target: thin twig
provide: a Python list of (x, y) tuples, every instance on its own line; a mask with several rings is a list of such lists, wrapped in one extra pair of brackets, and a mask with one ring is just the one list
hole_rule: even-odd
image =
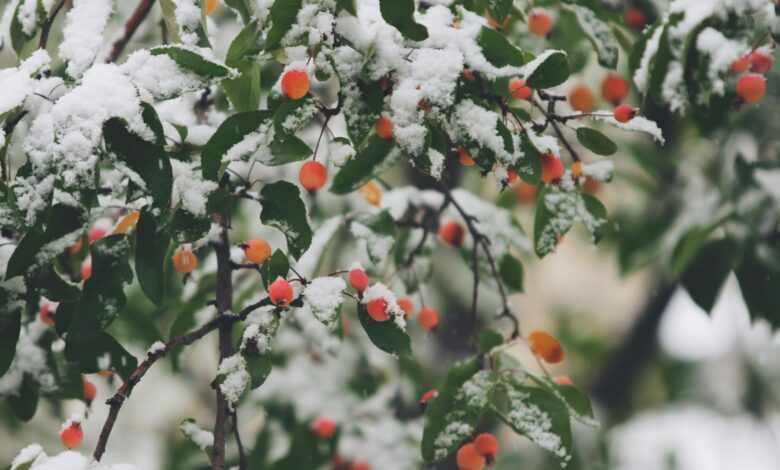
[(555, 102), (556, 101), (550, 101), (550, 110), (546, 111), (537, 100), (530, 101), (546, 118), (549, 123), (553, 128), (559, 139), (564, 145), (571, 155), (574, 161), (580, 161), (580, 158), (578, 154), (570, 144), (562, 132), (556, 121), (553, 107)]
[(155, 0), (141, 0), (139, 4), (125, 25), (123, 36), (114, 42), (108, 61), (109, 62), (115, 62), (121, 55), (127, 45), (141, 24), (146, 18), (155, 2)]
[(248, 464), (246, 455), (244, 447), (241, 438), (238, 425), (238, 417), (237, 412), (233, 411), (233, 431), (239, 453), (239, 470), (248, 470)]
[(50, 33), (51, 28), (59, 12), (64, 5), (66, 0), (60, 0), (60, 2), (55, 6), (50, 15), (43, 24), (41, 29), (41, 33), (38, 45), (39, 49), (46, 49), (48, 40)]

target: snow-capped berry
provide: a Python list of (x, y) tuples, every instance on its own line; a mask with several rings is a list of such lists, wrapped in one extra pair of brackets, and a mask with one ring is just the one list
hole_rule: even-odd
[(590, 113), (594, 108), (594, 103), (595, 99), (593, 94), (589, 87), (585, 85), (578, 85), (571, 90), (568, 96), (569, 105), (573, 110), (585, 113)]
[(764, 96), (766, 89), (766, 81), (763, 76), (755, 74), (748, 74), (739, 79), (736, 86), (736, 91), (739, 97), (746, 103), (750, 104), (759, 102)]
[(425, 307), (421, 309), (416, 318), (416, 320), (419, 326), (426, 331), (432, 331), (438, 326), (439, 322), (439, 316), (438, 312), (434, 309), (429, 307)]
[(554, 378), (555, 383), (559, 385), (573, 385), (573, 381), (572, 380), (569, 376), (563, 375), (562, 376), (558, 376)]
[(244, 250), (246, 258), (250, 263), (257, 264), (262, 264), (272, 255), (272, 249), (269, 243), (263, 239), (253, 239), (245, 242), (242, 246)]
[(190, 249), (183, 247), (179, 247), (174, 254), (172, 260), (175, 271), (182, 273), (190, 273), (198, 267), (198, 259)]
[(451, 221), (440, 226), (438, 233), (439, 236), (442, 241), (451, 246), (458, 247), (462, 245), (465, 235), (465, 229), (459, 222)]
[(106, 236), (107, 232), (104, 228), (98, 227), (92, 227), (88, 233), (88, 239), (90, 243), (94, 242), (101, 239)]
[(615, 120), (621, 123), (625, 123), (630, 121), (635, 117), (637, 113), (636, 109), (630, 106), (626, 105), (619, 105), (614, 111), (613, 115)]
[(378, 136), (383, 139), (388, 140), (393, 139), (393, 124), (391, 120), (385, 116), (381, 116), (381, 117), (377, 119), (375, 126), (375, 131)]
[(206, 5), (206, 15), (210, 15), (214, 13), (215, 12), (219, 5), (219, 0), (207, 0)]
[(425, 406), (434, 398), (438, 396), (438, 390), (436, 389), (431, 389), (422, 394), (419, 400), (420, 405)]
[(628, 94), (629, 90), (628, 82), (621, 76), (615, 73), (611, 73), (606, 76), (601, 85), (601, 92), (604, 99), (616, 106), (624, 100)]
[(396, 300), (398, 305), (404, 313), (405, 318), (412, 314), (414, 310), (414, 305), (412, 299), (407, 297), (403, 297)]
[(274, 305), (281, 306), (287, 306), (293, 300), (293, 291), (289, 282), (281, 277), (277, 277), (275, 281), (272, 282), (268, 289), (269, 298)]
[(85, 281), (91, 277), (92, 271), (91, 261), (89, 259), (85, 259), (82, 263), (80, 268), (80, 272), (81, 280)]
[(478, 453), (490, 461), (495, 458), (499, 450), (499, 443), (496, 437), (490, 433), (481, 433), (475, 438), (474, 443), (476, 449)]
[(91, 382), (85, 378), (83, 378), (83, 396), (85, 403), (89, 404), (95, 399), (97, 391), (95, 385)]
[(377, 298), (369, 301), (366, 305), (366, 309), (368, 314), (372, 319), (376, 321), (381, 322), (389, 320), (389, 315), (387, 311), (388, 306), (387, 301), (383, 298)]
[(52, 326), (55, 322), (54, 315), (54, 306), (49, 302), (45, 301), (40, 304), (39, 311), (39, 318), (41, 322), (48, 326)]
[(529, 100), (533, 94), (533, 90), (529, 87), (528, 87), (523, 79), (515, 78), (509, 81), (508, 88), (508, 92), (512, 98), (520, 100)]
[(558, 340), (548, 333), (543, 331), (533, 331), (528, 338), (528, 343), (531, 350), (536, 356), (551, 364), (556, 364), (562, 362), (564, 357), (564, 351), (562, 346)]
[(329, 439), (333, 437), (337, 429), (337, 425), (336, 422), (326, 417), (318, 417), (311, 425), (311, 430), (318, 438), (323, 439)]
[(624, 14), (624, 20), (625, 24), (631, 28), (636, 30), (640, 30), (646, 25), (647, 21), (647, 17), (643, 10), (635, 7), (627, 8)]
[(536, 186), (531, 184), (521, 180), (515, 188), (515, 192), (516, 200), (521, 204), (526, 204), (535, 201), (536, 197), (538, 191)]
[(476, 163), (469, 152), (463, 147), (458, 147), (457, 151), (460, 164), (464, 166), (470, 167), (475, 165)]
[(553, 21), (551, 15), (546, 10), (539, 8), (535, 8), (528, 14), (528, 28), (530, 32), (538, 36), (544, 37), (548, 35), (553, 26)]
[(738, 74), (746, 72), (750, 67), (750, 55), (744, 55), (737, 59), (731, 64), (730, 69), (732, 73)]
[(464, 445), (457, 451), (456, 458), (457, 465), (459, 470), (482, 470), (484, 467), (486, 462), (484, 457), (477, 452), (476, 447), (474, 443), (468, 443)]
[(771, 69), (773, 62), (772, 57), (766, 54), (759, 51), (756, 51), (749, 55), (750, 65), (750, 70), (753, 72), (763, 74), (767, 73)]
[(544, 183), (550, 184), (558, 180), (563, 176), (565, 169), (562, 161), (558, 156), (548, 153), (541, 156), (542, 171), (541, 178)]
[(293, 100), (297, 100), (303, 98), (308, 92), (310, 87), (308, 74), (304, 70), (296, 69), (286, 71), (282, 77), (281, 85), (282, 93), (287, 97)]
[(348, 274), (348, 279), (351, 286), (357, 291), (361, 294), (367, 288), (369, 283), (369, 279), (367, 275), (363, 269), (355, 268), (350, 270)]
[(327, 180), (327, 167), (316, 161), (310, 160), (303, 164), (299, 173), (299, 182), (308, 192), (316, 192), (324, 186)]
[(62, 430), (60, 434), (61, 440), (64, 446), (69, 449), (72, 449), (80, 445), (83, 440), (83, 431), (79, 422), (72, 422)]

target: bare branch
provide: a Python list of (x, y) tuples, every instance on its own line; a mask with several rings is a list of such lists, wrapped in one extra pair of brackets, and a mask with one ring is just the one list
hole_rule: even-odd
[(108, 61), (109, 62), (115, 62), (121, 55), (127, 45), (134, 35), (138, 28), (148, 15), (156, 0), (141, 0), (135, 11), (128, 20), (125, 25), (123, 36), (114, 42)]

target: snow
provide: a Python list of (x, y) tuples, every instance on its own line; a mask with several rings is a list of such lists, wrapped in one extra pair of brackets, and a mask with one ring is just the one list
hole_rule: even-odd
[(720, 32), (710, 27), (708, 27), (701, 31), (697, 38), (696, 47), (704, 54), (709, 56), (709, 60), (708, 77), (711, 83), (713, 92), (719, 95), (725, 94), (726, 83), (723, 77), (729, 72), (732, 63), (744, 55), (751, 48), (746, 44), (731, 40), (727, 38)]
[(319, 265), (326, 247), (336, 233), (342, 226), (344, 222), (344, 218), (340, 216), (336, 216), (326, 220), (316, 229), (310, 245), (306, 252), (304, 252), (297, 262), (296, 269), (303, 276), (307, 278), (313, 277)]
[(649, 135), (660, 144), (664, 145), (665, 141), (661, 130), (655, 122), (641, 116), (637, 116), (625, 123), (621, 123), (615, 120), (610, 111), (601, 110), (593, 112), (593, 118), (607, 123), (622, 130), (643, 132)]
[(371, 228), (357, 221), (353, 221), (350, 225), (350, 230), (353, 236), (360, 240), (372, 261), (378, 264), (384, 262), (390, 254), (394, 241), (393, 237), (374, 232)]
[(196, 162), (190, 163), (174, 159), (171, 159), (173, 179), (172, 205), (175, 206), (179, 205), (187, 211), (196, 216), (202, 216), (206, 215), (206, 208), (209, 194), (218, 188), (218, 185), (212, 181), (203, 180), (201, 172), (199, 167), (196, 168)]
[(55, 378), (47, 363), (46, 352), (38, 343), (42, 336), (47, 332), (49, 327), (40, 322), (32, 322), (22, 327), (19, 340), (16, 346), (16, 353), (9, 369), (4, 375), (0, 376), (0, 396), (18, 396), (21, 385), (25, 374), (29, 375), (41, 388), (45, 392), (51, 392), (57, 389)]
[(642, 93), (647, 93), (649, 84), (650, 65), (658, 50), (661, 38), (665, 29), (663, 26), (658, 26), (655, 30), (653, 34), (647, 42), (639, 66), (634, 75), (634, 81), (637, 87)]
[(309, 305), (315, 317), (332, 330), (338, 326), (340, 307), (343, 301), (343, 293), (346, 288), (346, 283), (341, 277), (320, 277), (313, 280), (304, 288), (303, 295), (304, 299)]
[(167, 54), (152, 55), (150, 51), (145, 49), (133, 52), (127, 59), (121, 68), (139, 89), (143, 96), (149, 96), (144, 100), (151, 101), (151, 99), (162, 100), (173, 98), (187, 92), (194, 91), (204, 88), (205, 82), (198, 75), (184, 70), (172, 59)]
[(212, 432), (203, 430), (192, 420), (186, 420), (181, 423), (180, 428), (181, 432), (201, 449), (205, 451), (213, 446), (214, 442), (214, 436)]
[(157, 342), (153, 343), (147, 351), (147, 356), (151, 356), (166, 352), (166, 345), (164, 342), (160, 341), (155, 341)]
[(196, 32), (200, 26), (201, 18), (201, 8), (196, 0), (173, 0), (175, 8), (174, 12), (177, 25), (179, 29), (179, 36), (183, 43), (187, 45), (194, 46), (198, 44), (198, 36)]
[(221, 391), (229, 405), (231, 410), (234, 410), (239, 400), (249, 384), (251, 379), (250, 375), (246, 368), (247, 366), (246, 361), (241, 353), (237, 353), (225, 358), (220, 363), (217, 374), (219, 379), (219, 386)]
[(59, 51), (60, 58), (68, 64), (66, 70), (68, 75), (76, 79), (80, 78), (95, 60), (101, 48), (105, 43), (103, 34), (112, 11), (113, 2), (106, 0), (74, 0), (72, 9), (68, 12), (63, 30), (63, 40), (60, 44)]
[(553, 431), (551, 417), (536, 405), (529, 402), (530, 395), (510, 386), (507, 390), (507, 396), (510, 402), (510, 410), (508, 417), (514, 428), (519, 430), (532, 441), (541, 447), (551, 452), (561, 460), (564, 466), (571, 460), (570, 451), (564, 446), (560, 436)]
[(582, 164), (582, 169), (583, 175), (600, 182), (607, 182), (611, 181), (614, 171), (614, 163), (606, 159), (596, 161)]
[(504, 141), (497, 129), (499, 114), (476, 104), (471, 99), (465, 99), (456, 105), (452, 120), (452, 135), (464, 136), (493, 152), (499, 160), (508, 165), (515, 164), (515, 158), (506, 151)]

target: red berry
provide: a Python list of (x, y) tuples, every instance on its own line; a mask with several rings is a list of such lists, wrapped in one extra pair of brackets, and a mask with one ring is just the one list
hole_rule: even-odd
[(107, 233), (105, 229), (97, 227), (92, 227), (89, 232), (88, 234), (88, 238), (90, 243), (94, 242), (104, 237)]
[(516, 198), (519, 204), (527, 204), (535, 201), (536, 197), (538, 191), (536, 186), (528, 183), (524, 181), (520, 181), (520, 183), (516, 186), (515, 191)]
[(535, 8), (528, 14), (528, 28), (530, 32), (538, 36), (544, 37), (548, 35), (553, 26), (553, 21), (551, 15), (546, 10), (539, 8)]
[(327, 180), (327, 168), (319, 162), (313, 160), (305, 162), (302, 166), (299, 173), (299, 182), (308, 192), (316, 192), (324, 186)]
[(637, 115), (637, 110), (631, 106), (625, 105), (621, 105), (615, 108), (613, 115), (615, 120), (621, 123), (626, 123), (633, 119)]
[(69, 449), (72, 449), (80, 445), (83, 439), (83, 431), (79, 422), (73, 422), (62, 430), (60, 434), (61, 440), (64, 446)]
[(479, 454), (490, 460), (494, 459), (499, 450), (499, 444), (497, 439), (492, 433), (482, 433), (475, 438), (474, 443), (476, 449)]
[(371, 470), (371, 469), (370, 465), (366, 462), (360, 461), (355, 461), (350, 468), (350, 470)]
[(382, 115), (376, 122), (375, 127), (375, 131), (378, 136), (383, 139), (388, 140), (393, 139), (393, 122), (388, 118)]
[(549, 184), (558, 180), (563, 176), (565, 169), (563, 163), (559, 157), (548, 153), (541, 156), (542, 164), (542, 173), (541, 178), (543, 182)]
[(425, 406), (434, 398), (438, 396), (438, 390), (436, 389), (432, 389), (428, 391), (427, 391), (420, 397), (419, 401), (420, 405)]
[(244, 250), (246, 258), (248, 261), (254, 264), (262, 264), (271, 256), (272, 250), (270, 245), (265, 239), (252, 239), (254, 240), (249, 240), (242, 246)]
[(83, 261), (80, 269), (80, 273), (81, 279), (85, 281), (90, 278), (92, 271), (91, 260), (87, 259)]
[(441, 240), (447, 244), (453, 246), (458, 247), (462, 245), (465, 235), (465, 230), (461, 224), (454, 221), (450, 221), (441, 226), (438, 233)]
[(91, 402), (95, 399), (97, 391), (95, 385), (91, 382), (85, 378), (83, 378), (83, 390), (84, 400), (87, 404), (91, 404)]
[(312, 424), (311, 427), (312, 432), (320, 439), (328, 439), (332, 438), (336, 431), (337, 427), (336, 423), (332, 420), (328, 418), (324, 417), (317, 418)]
[(414, 305), (411, 299), (407, 297), (397, 299), (397, 303), (398, 305), (404, 313), (405, 318), (412, 314), (414, 309)]
[(39, 313), (39, 318), (41, 322), (48, 326), (52, 326), (55, 322), (54, 315), (54, 308), (50, 302), (45, 301), (40, 304)]
[(533, 94), (533, 90), (525, 84), (524, 80), (517, 78), (515, 78), (509, 81), (508, 87), (508, 91), (512, 98), (520, 100), (529, 100)]
[(282, 93), (287, 97), (294, 100), (297, 100), (303, 97), (308, 93), (310, 85), (308, 76), (306, 72), (302, 70), (293, 69), (284, 73), (281, 83)]
[(764, 96), (766, 89), (766, 81), (763, 76), (755, 74), (748, 74), (739, 79), (736, 86), (736, 91), (740, 98), (746, 103), (750, 104), (759, 102)]
[(627, 81), (619, 75), (615, 73), (609, 73), (602, 82), (601, 89), (602, 97), (607, 101), (615, 105), (617, 105), (625, 99), (629, 91), (629, 86)]
[(758, 51), (751, 53), (749, 58), (750, 64), (750, 70), (753, 72), (763, 74), (767, 73), (771, 69), (773, 62), (772, 57), (768, 55)]
[(383, 322), (389, 320), (389, 315), (387, 311), (387, 301), (383, 298), (377, 298), (367, 302), (366, 307), (368, 315), (374, 320), (379, 322)]
[(476, 163), (469, 152), (463, 147), (458, 147), (457, 151), (459, 159), (460, 164), (464, 166), (469, 167), (474, 166)]
[(531, 350), (534, 354), (549, 363), (554, 364), (562, 362), (564, 358), (564, 352), (563, 348), (558, 340), (548, 333), (543, 331), (533, 331), (528, 338), (528, 343)]
[(277, 277), (277, 279), (269, 286), (268, 293), (270, 299), (273, 304), (279, 306), (287, 306), (293, 300), (293, 291), (289, 282), (281, 277)]
[(507, 184), (511, 184), (515, 182), (516, 181), (518, 177), (518, 173), (514, 170), (512, 169), (508, 169), (507, 171), (506, 182)]
[(478, 453), (474, 443), (467, 443), (458, 450), (456, 456), (457, 465), (459, 470), (482, 470), (484, 467), (486, 462), (484, 457)]
[(464, 69), (462, 73), (464, 80), (468, 81), (472, 81), (476, 80), (476, 75), (474, 71), (470, 69)]
[(438, 326), (439, 322), (439, 316), (438, 312), (434, 309), (429, 307), (422, 308), (417, 316), (417, 322), (420, 327), (425, 330), (429, 332), (433, 330)]
[(369, 283), (369, 279), (365, 271), (359, 268), (355, 268), (349, 272), (348, 277), (350, 284), (355, 290), (361, 293), (367, 288)]
[(624, 20), (627, 26), (633, 29), (639, 30), (643, 28), (647, 22), (647, 18), (643, 10), (633, 7), (627, 9), (624, 14)]
[(736, 60), (732, 63), (730, 69), (732, 73), (739, 74), (747, 71), (750, 67), (750, 55), (744, 55)]
[(555, 383), (559, 385), (573, 385), (573, 381), (572, 380), (569, 376), (563, 375), (562, 376), (558, 376), (554, 378)]

